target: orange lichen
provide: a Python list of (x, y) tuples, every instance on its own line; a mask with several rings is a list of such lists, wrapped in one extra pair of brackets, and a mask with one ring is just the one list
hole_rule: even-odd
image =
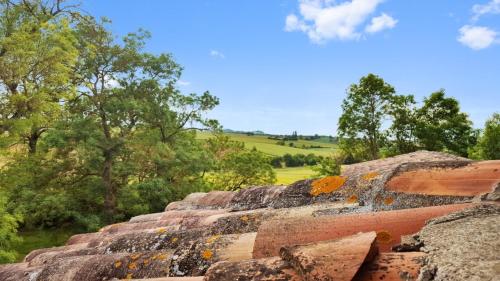
[(158, 260), (163, 261), (167, 259), (167, 255), (165, 254), (160, 254), (162, 253), (154, 255), (151, 259), (154, 260)]
[(173, 237), (171, 240), (172, 243), (174, 243), (178, 241), (178, 238), (177, 237)]
[(241, 215), (240, 220), (246, 222), (249, 220), (249, 217), (246, 215), (242, 216)]
[(379, 231), (376, 236), (377, 242), (384, 244), (387, 244), (393, 241), (392, 236), (388, 231)]
[(203, 259), (208, 260), (212, 258), (213, 254), (213, 252), (211, 250), (208, 249), (204, 250), (201, 254)]
[(148, 260), (150, 259), (145, 259), (144, 261), (143, 259), (143, 264), (146, 265), (148, 265), (150, 261)]
[(313, 196), (317, 196), (324, 193), (330, 193), (337, 190), (338, 189), (345, 183), (346, 179), (346, 177), (338, 176), (329, 176), (321, 179), (315, 180), (314, 180), (311, 185), (311, 189), (310, 194)]
[(120, 268), (122, 264), (122, 262), (118, 260), (117, 262), (116, 260), (114, 264), (115, 268)]
[(132, 279), (133, 278), (133, 274), (132, 273), (128, 273), (125, 279), (128, 280)]
[(129, 257), (133, 260), (136, 260), (141, 257), (141, 254), (139, 253), (135, 254), (134, 254)]
[(394, 198), (390, 197), (386, 197), (388, 198), (385, 198), (383, 202), (384, 202), (385, 205), (390, 205), (394, 202)]
[(129, 264), (128, 267), (129, 270), (135, 270), (137, 268), (137, 264), (134, 262), (133, 262)]
[(346, 199), (346, 203), (353, 204), (353, 203), (357, 203), (358, 201), (358, 197), (357, 195), (354, 195), (350, 196), (350, 197)]
[(212, 236), (208, 238), (207, 238), (206, 242), (208, 243), (212, 243), (218, 240), (221, 236), (222, 235), (214, 235)]
[(370, 181), (378, 177), (380, 175), (376, 172), (370, 172), (366, 174), (362, 176), (362, 178), (367, 181)]
[(156, 231), (158, 234), (162, 234), (166, 232), (168, 230), (165, 228), (161, 228)]

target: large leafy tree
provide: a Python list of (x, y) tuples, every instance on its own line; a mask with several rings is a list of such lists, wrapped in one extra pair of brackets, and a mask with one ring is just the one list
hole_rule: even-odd
[[(171, 166), (166, 166), (170, 158), (179, 159), (174, 149), (187, 138), (192, 138), (188, 131), (195, 126), (216, 126), (217, 122), (203, 118), (203, 113), (211, 109), (218, 104), (218, 99), (208, 93), (183, 95), (176, 89), (175, 85), (181, 74), (181, 67), (172, 60), (171, 56), (166, 54), (156, 55), (143, 52), (145, 41), (149, 36), (148, 32), (130, 33), (121, 42), (117, 42), (105, 26), (106, 22), (98, 23), (91, 18), (86, 18), (77, 27), (80, 55), (78, 66), (79, 96), (69, 104), (71, 113), (68, 117), (69, 131), (81, 161), (79, 167), (83, 174), (92, 177), (98, 176), (104, 191), (104, 209), (109, 220), (115, 219), (117, 205), (117, 197), (122, 189), (132, 182), (154, 178), (162, 178), (167, 181), (174, 181), (170, 176)], [(145, 171), (136, 164), (136, 153), (140, 153), (140, 147), (156, 155), (155, 162), (149, 163), (150, 171)]]
[(476, 159), (483, 159), (496, 160), (500, 159), (500, 113), (495, 113), (486, 121), (484, 129), (482, 133), (479, 138), (478, 142), (475, 147), (471, 148), (470, 156)]
[(431, 94), (429, 97), (425, 98), (423, 106), (416, 111), (417, 119), (417, 124), (415, 129), (415, 133), (419, 142), (419, 146), (425, 149), (435, 151), (448, 151), (463, 156), (467, 156), (467, 151), (469, 147), (475, 144), (475, 132), (472, 127), (472, 123), (468, 118), (467, 114), (460, 111), (459, 102), (455, 99), (450, 97), (446, 97), (444, 90), (440, 90)]
[(416, 113), (416, 103), (413, 95), (397, 95), (392, 98), (392, 100), (388, 108), (388, 113), (392, 120), (392, 123), (387, 132), (388, 138), (387, 147), (388, 145), (389, 155), (394, 155), (407, 153), (415, 151), (417, 148), (417, 142), (415, 134), (417, 120)]
[(352, 143), (353, 142), (361, 141), (366, 148), (369, 159), (375, 159), (379, 157), (379, 150), (384, 136), (380, 131), (383, 119), (387, 116), (387, 108), (391, 101), (395, 92), (394, 88), (377, 75), (370, 74), (361, 78), (358, 84), (353, 84), (349, 87), (346, 100), (345, 98), (342, 105), (343, 112), (339, 120), (338, 132), (340, 137)]
[(64, 5), (62, 1), (15, 1), (1, 0), (0, 5), (1, 16), (0, 25), (0, 133), (4, 138), (4, 143), (11, 146), (15, 144), (27, 144), (28, 151), (32, 154), (36, 153), (38, 142), (42, 135), (49, 129), (61, 114), (61, 103), (71, 97), (74, 87), (70, 82), (73, 69), (78, 54), (75, 44), (77, 42), (70, 26), (70, 18), (66, 15), (71, 11), (72, 7)]

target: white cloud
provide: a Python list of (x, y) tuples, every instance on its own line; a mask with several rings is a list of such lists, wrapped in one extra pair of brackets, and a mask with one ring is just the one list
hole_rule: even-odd
[(188, 81), (178, 80), (177, 83), (179, 86), (187, 86), (191, 85), (191, 82)]
[(457, 40), (464, 45), (470, 48), (477, 50), (483, 49), (489, 47), (493, 44), (498, 42), (497, 36), (498, 34), (497, 32), (487, 27), (466, 25), (459, 29), (460, 34)]
[(472, 7), (473, 17), (472, 19), (475, 21), (479, 19), (482, 16), (488, 14), (500, 14), (500, 0), (491, 0), (491, 1), (483, 5), (479, 4), (477, 4)]
[(366, 25), (365, 31), (369, 33), (375, 33), (381, 31), (385, 29), (391, 29), (395, 27), (398, 21), (399, 20), (396, 20), (390, 16), (384, 13), (381, 14), (383, 15), (376, 17), (372, 18), (371, 22), (367, 27)]
[[(363, 24), (384, 0), (357, 0), (345, 1), (341, 3), (331, 0), (299, 0), (299, 4), (300, 18), (294, 14), (287, 15), (285, 26), (285, 31), (300, 31), (306, 33), (311, 40), (316, 43), (321, 43), (331, 39), (344, 40), (356, 40), (362, 37), (362, 31), (359, 31), (359, 26)], [(397, 21), (391, 18), (395, 25)]]
[(222, 52), (215, 50), (211, 50), (209, 54), (213, 57), (216, 58), (224, 59), (225, 57), (225, 56)]

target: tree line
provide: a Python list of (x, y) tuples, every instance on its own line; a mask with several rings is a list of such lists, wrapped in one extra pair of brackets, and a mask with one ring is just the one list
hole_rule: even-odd
[(347, 95), (342, 104), (342, 114), (339, 119), (338, 126), (339, 143), (343, 154), (335, 157), (342, 162), (350, 163), (407, 153), (419, 150), (441, 151), (475, 159), (500, 159), (500, 113), (494, 113), (487, 121), (483, 130), (474, 129), (468, 115), (461, 111), (459, 103), (455, 98), (447, 96), (444, 90), (437, 91), (424, 98), (422, 105), (418, 107), (414, 95), (397, 94), (394, 87), (378, 76), (371, 73), (360, 79), (359, 83), (351, 85), (347, 91)]
[[(126, 219), (133, 215), (162, 211), (168, 202), (181, 199), (190, 192), (218, 189), (232, 190), (251, 184), (273, 183), (275, 175), (267, 156), (255, 150), (245, 150), (243, 144), (223, 136), (218, 122), (204, 116), (220, 103), (218, 98), (208, 92), (183, 94), (176, 86), (184, 69), (168, 53), (154, 54), (144, 50), (150, 35), (147, 31), (139, 30), (119, 38), (110, 31), (111, 22), (106, 19), (97, 19), (81, 11), (78, 5), (62, 0), (0, 0), (0, 262), (11, 261), (16, 257), (11, 247), (17, 242), (16, 229), (68, 227), (82, 231), (94, 231), (103, 225)], [(195, 133), (200, 129), (215, 131), (215, 136), (207, 141), (198, 140)]]

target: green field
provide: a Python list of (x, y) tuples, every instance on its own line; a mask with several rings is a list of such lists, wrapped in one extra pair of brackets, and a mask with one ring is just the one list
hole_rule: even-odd
[(316, 173), (316, 172), (311, 169), (311, 167), (305, 166), (303, 167), (299, 167), (285, 168), (275, 169), (277, 180), (276, 184), (285, 185), (291, 184), (297, 181), (314, 177)]
[[(330, 156), (337, 148), (337, 144), (329, 143), (322, 139), (318, 141), (301, 140), (295, 141), (287, 141), (287, 146), (277, 145), (278, 140), (270, 139), (266, 136), (262, 135), (255, 135), (249, 136), (245, 134), (235, 133), (225, 133), (234, 140), (244, 142), (246, 148), (250, 149), (254, 147), (258, 150), (270, 155), (277, 156), (282, 156), (287, 153), (292, 154), (302, 154), (306, 155), (312, 153), (319, 156)], [(198, 132), (198, 139), (207, 139), (213, 135), (208, 132)], [(323, 148), (311, 148), (303, 149), (301, 145), (312, 146), (320, 146)], [(294, 142), (295, 147), (288, 146), (288, 142)]]
[[(268, 137), (263, 135), (248, 135), (240, 133), (224, 133), (233, 139), (244, 143), (246, 148), (250, 149), (254, 147), (258, 150), (272, 156), (282, 156), (287, 153), (292, 154), (302, 154), (306, 155), (311, 153), (320, 156), (331, 156), (334, 151), (338, 148), (336, 144), (329, 142), (327, 136), (314, 141), (305, 140), (287, 141), (285, 146), (277, 144), (278, 140), (272, 139), (268, 139)], [(283, 184), (285, 185), (293, 183), (297, 181), (313, 177), (315, 174), (311, 167), (306, 166), (302, 167), (290, 167), (275, 169), (277, 177), (277, 184)], [(208, 132), (198, 132), (198, 139), (207, 139), (213, 135)], [(323, 148), (299, 148), (303, 145), (310, 146), (320, 146)], [(288, 142), (294, 142), (295, 147), (288, 146)]]

